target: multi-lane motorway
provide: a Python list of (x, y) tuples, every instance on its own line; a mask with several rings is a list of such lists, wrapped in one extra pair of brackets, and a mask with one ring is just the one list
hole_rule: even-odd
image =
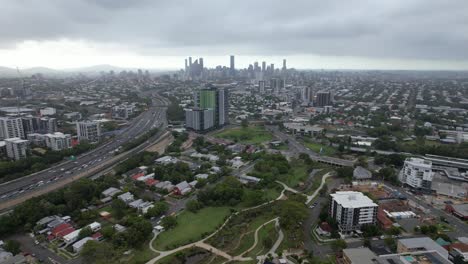
[[(4, 210), (21, 202), (26, 198), (42, 194), (60, 187), (67, 183), (92, 173), (97, 172), (101, 169), (105, 169), (123, 159), (134, 152), (125, 153), (117, 156), (114, 153), (121, 145), (134, 139), (153, 128), (158, 128), (162, 131), (167, 126), (166, 115), (166, 107), (168, 104), (168, 100), (155, 94), (154, 94), (152, 105), (149, 109), (130, 121), (128, 126), (119, 134), (107, 142), (90, 151), (80, 155), (73, 161), (67, 161), (37, 173), (8, 182), (0, 185), (0, 210)], [(149, 144), (148, 141), (143, 144)], [(140, 151), (141, 147), (136, 150)]]

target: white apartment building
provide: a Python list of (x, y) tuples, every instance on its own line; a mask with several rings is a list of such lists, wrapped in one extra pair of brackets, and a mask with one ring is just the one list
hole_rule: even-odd
[(38, 146), (47, 147), (55, 151), (59, 151), (70, 148), (72, 147), (71, 142), (71, 135), (69, 134), (64, 134), (60, 132), (56, 132), (54, 133), (42, 134), (36, 133), (32, 133), (27, 135), (27, 139), (29, 140), (31, 144)]
[(45, 138), (46, 146), (51, 149), (55, 151), (60, 151), (62, 150), (71, 148), (71, 135), (69, 134), (65, 134), (58, 132), (56, 132), (52, 134), (45, 134)]
[(399, 179), (402, 183), (414, 188), (418, 189), (431, 190), (431, 186), (433, 177), (432, 166), (432, 162), (430, 161), (419, 158), (407, 158), (402, 169), (399, 174)]
[(22, 120), (20, 117), (0, 117), (0, 139), (16, 138), (20, 138), (24, 139), (25, 135), (23, 127)]
[(91, 143), (96, 143), (99, 141), (101, 134), (100, 124), (98, 122), (88, 121), (81, 121), (83, 122), (78, 122), (76, 123), (77, 127), (77, 134), (80, 141), (82, 140), (86, 140), (90, 142)]
[(20, 138), (16, 137), (17, 138), (11, 138), (5, 139), (6, 151), (8, 157), (15, 160), (19, 160), (27, 157), (29, 149), (29, 142), (28, 140), (24, 140)]
[(356, 230), (360, 230), (363, 225), (376, 224), (377, 217), (378, 205), (362, 193), (353, 191), (341, 191), (330, 195), (331, 197), (331, 201), (329, 211), (330, 216), (337, 221), (341, 233), (348, 233)]

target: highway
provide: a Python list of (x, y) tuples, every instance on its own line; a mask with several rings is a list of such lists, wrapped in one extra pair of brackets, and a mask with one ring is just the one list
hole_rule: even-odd
[(309, 155), (312, 160), (323, 163), (329, 164), (335, 166), (346, 167), (350, 167), (354, 166), (354, 162), (350, 160), (341, 159), (332, 157), (324, 156), (320, 155), (306, 147), (302, 144), (298, 142), (294, 137), (279, 130), (278, 126), (266, 126), (266, 128), (278, 138), (283, 141), (288, 141), (290, 146), (295, 149), (297, 153), (305, 153)]
[(23, 201), (27, 197), (32, 197), (46, 193), (62, 186), (76, 179), (91, 175), (109, 167), (126, 158), (133, 153), (141, 151), (150, 143), (149, 140), (133, 150), (122, 154), (116, 155), (114, 153), (120, 146), (138, 137), (153, 128), (159, 128), (161, 131), (150, 140), (156, 139), (163, 131), (167, 125), (166, 114), (166, 107), (169, 103), (168, 100), (153, 93), (152, 106), (147, 110), (129, 122), (128, 126), (124, 130), (109, 141), (101, 145), (96, 148), (76, 157), (76, 161), (66, 161), (47, 169), (0, 185), (0, 210), (4, 210)]

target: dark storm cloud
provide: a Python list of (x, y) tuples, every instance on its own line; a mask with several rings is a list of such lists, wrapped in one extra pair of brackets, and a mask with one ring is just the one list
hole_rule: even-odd
[(284, 55), (307, 54), (385, 58), (468, 60), (468, 0), (441, 1), (437, 0), (319, 1), (306, 0), (302, 1), (235, 1), (213, 0), (209, 1), (91, 0), (72, 1), (52, 0), (45, 1), (33, 0), (2, 0), (0, 12), (0, 46), (9, 47), (26, 40), (56, 40), (60, 39), (85, 40), (101, 44), (118, 44), (143, 54), (166, 55), (184, 55), (190, 53), (221, 55), (232, 53), (258, 55)]

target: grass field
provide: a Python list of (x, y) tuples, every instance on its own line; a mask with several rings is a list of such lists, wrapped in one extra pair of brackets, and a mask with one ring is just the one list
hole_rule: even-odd
[(155, 257), (157, 257), (159, 254), (152, 251), (150, 249), (147, 245), (147, 242), (143, 248), (138, 250), (134, 250), (129, 257), (127, 255), (127, 258), (120, 260), (124, 262), (121, 263), (136, 264), (143, 264)]
[(245, 128), (239, 127), (228, 129), (215, 134), (215, 137), (226, 139), (245, 144), (260, 144), (271, 141), (272, 137), (271, 133), (267, 131), (261, 126), (250, 126)]
[(320, 154), (327, 156), (333, 156), (336, 152), (335, 148), (321, 144), (317, 143), (307, 140), (305, 140), (304, 143), (305, 146), (315, 152), (320, 153), (321, 148), (322, 149), (322, 153)]
[(169, 248), (186, 244), (197, 241), (197, 240), (201, 239), (203, 234), (213, 232), (223, 223), (225, 219), (230, 213), (230, 209), (227, 207), (207, 207), (200, 210), (196, 213), (185, 211), (177, 216), (177, 226), (173, 229), (162, 232), (154, 242), (153, 246), (158, 249), (165, 250)]
[(206, 242), (220, 249), (225, 251), (231, 255), (236, 256), (243, 253), (253, 245), (254, 241), (254, 234), (256, 229), (266, 222), (267, 222), (276, 217), (272, 212), (273, 211), (271, 206), (267, 206), (253, 210), (241, 213), (231, 218), (227, 225), (214, 236), (207, 240)]
[(309, 174), (308, 171), (308, 166), (303, 162), (299, 160), (292, 160), (290, 166), (291, 164), (291, 168), (288, 174), (284, 175), (281, 175), (279, 180), (283, 181), (283, 182), (289, 186), (294, 188), (295, 187), (300, 183), (298, 182), (302, 182), (306, 181)]

